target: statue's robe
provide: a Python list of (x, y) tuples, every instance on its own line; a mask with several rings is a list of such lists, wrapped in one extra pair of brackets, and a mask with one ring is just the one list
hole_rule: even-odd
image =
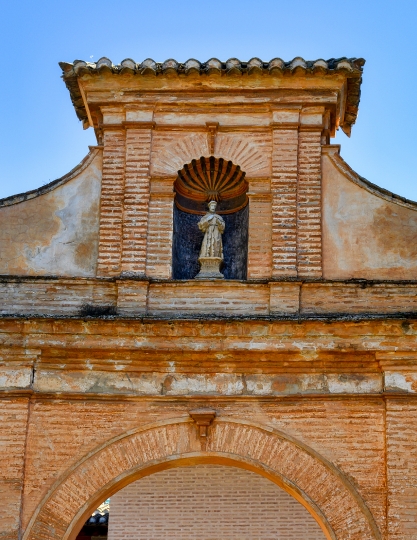
[(205, 233), (200, 252), (200, 257), (218, 257), (223, 259), (223, 245), (221, 236), (225, 229), (225, 223), (221, 216), (213, 213), (208, 213), (199, 221), (198, 226), (201, 231)]

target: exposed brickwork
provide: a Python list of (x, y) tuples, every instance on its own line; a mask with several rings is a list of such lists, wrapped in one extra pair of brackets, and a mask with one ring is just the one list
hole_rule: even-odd
[[(200, 306), (203, 313), (231, 315), (236, 314), (270, 314), (280, 316), (293, 316), (299, 313), (306, 316), (340, 314), (358, 315), (368, 313), (385, 314), (411, 313), (417, 311), (417, 284), (369, 283), (307, 283), (293, 282), (245, 283), (221, 281), (209, 284), (195, 281), (181, 283), (163, 282), (148, 285), (148, 280), (138, 281), (113, 281), (90, 279), (17, 280), (12, 278), (0, 281), (0, 314), (15, 315), (35, 314), (42, 315), (64, 314), (69, 315), (99, 315), (89, 308), (96, 307), (112, 307), (122, 313), (127, 309), (130, 313), (165, 314), (172, 313), (176, 315), (199, 312)], [(160, 245), (148, 259), (156, 262), (146, 270), (155, 278), (166, 277), (171, 268), (171, 233), (159, 227), (160, 221), (150, 218), (149, 235), (155, 238), (153, 246)], [(171, 220), (172, 207), (168, 196), (154, 200), (161, 210), (160, 220)], [(262, 260), (262, 249), (269, 240), (260, 238), (258, 242), (260, 263), (268, 261), (267, 256)], [(267, 265), (258, 267), (259, 272), (249, 277), (259, 277), (268, 269)], [(127, 302), (126, 293), (131, 298)], [(135, 296), (139, 303), (135, 304)]]
[[(354, 408), (347, 400), (335, 402), (327, 400), (307, 403), (297, 398), (288, 403), (264, 404), (225, 403), (220, 401), (214, 406), (219, 413), (239, 418), (242, 413), (249, 420), (269, 425), (273, 422), (278, 428), (307, 444), (338, 465), (354, 482), (378, 518), (384, 514), (384, 457), (383, 402), (366, 405), (365, 400), (359, 400)], [(152, 418), (155, 410), (155, 404), (142, 402), (128, 403), (110, 401), (102, 402), (61, 401), (39, 403), (33, 413), (27, 465), (27, 497), (25, 501), (25, 511), (30, 518), (32, 508), (36, 506), (51, 484), (65, 469), (97, 446), (117, 435), (144, 424)], [(187, 405), (172, 402), (163, 404), (158, 413), (159, 418), (177, 417), (186, 414)], [(70, 441), (66, 435), (71, 432)], [(346, 433), (352, 434), (347, 438)]]
[(249, 225), (248, 232), (249, 236), (248, 243), (248, 262), (247, 271), (248, 279), (267, 278), (271, 277), (272, 257), (272, 245), (271, 230), (272, 226), (271, 219), (271, 197), (269, 194), (265, 195), (260, 195), (254, 194), (249, 196)]
[(120, 273), (121, 267), (123, 214), (125, 171), (125, 130), (121, 127), (113, 127), (104, 131), (104, 141), (100, 219), (100, 234), (97, 275), (116, 275)]
[(310, 540), (324, 540), (325, 536), (317, 522), (302, 505), (272, 482), (252, 472), (236, 468), (211, 465), (201, 465), (159, 472), (131, 484), (114, 495), (111, 499), (108, 540), (126, 540), (180, 538), (184, 540), (209, 540), (213, 538), (232, 540), (266, 539), (295, 540), (306, 538)]
[(149, 176), (152, 133), (151, 129), (143, 129), (127, 128), (126, 133), (126, 155), (124, 200), (122, 259), (121, 271), (126, 272), (132, 272), (141, 275), (145, 275), (149, 200)]
[(233, 283), (225, 289), (220, 282), (209, 282), (187, 281), (183, 283), (162, 284), (152, 283), (149, 288), (148, 309), (149, 314), (165, 313), (175, 315), (180, 310), (186, 313), (215, 313), (224, 312), (238, 314), (244, 314), (250, 312), (254, 314), (268, 314), (269, 288), (261, 285)]
[(301, 293), (301, 312), (306, 313), (365, 313), (386, 313), (389, 309), (392, 313), (401, 312), (415, 312), (417, 304), (417, 286), (413, 284), (408, 285), (383, 283), (377, 284), (327, 283), (329, 284), (304, 284)]
[(321, 278), (322, 272), (321, 202), (321, 130), (314, 131), (302, 129), (299, 134), (298, 175), (297, 216), (297, 253), (298, 273), (299, 277), (311, 276)]
[(270, 304), (269, 309), (271, 314), (279, 315), (277, 314), (286, 315), (299, 313), (300, 307), (301, 287), (299, 283), (289, 282), (276, 282), (274, 283), (270, 282)]
[(148, 281), (140, 281), (122, 280), (117, 283), (117, 313), (130, 315), (131, 314), (136, 314), (146, 313), (148, 289)]
[[(0, 258), (0, 362), (1, 416), (0, 537), (9, 540), (71, 540), (100, 501), (132, 482), (174, 466), (238, 466), (260, 474), (251, 478), (260, 485), (266, 477), (307, 507), (331, 540), (415, 540), (417, 536), (416, 506), (417, 354), (417, 294), (417, 204), (381, 190), (354, 173), (338, 155), (338, 147), (323, 144), (339, 125), (349, 133), (352, 91), (358, 97), (362, 61), (306, 62), (299, 58), (285, 66), (277, 57), (267, 65), (254, 58), (244, 66), (232, 59), (219, 67), (213, 58), (203, 69), (193, 59), (179, 66), (172, 60), (156, 66), (150, 59), (139, 67), (127, 58), (117, 70), (103, 57), (95, 67), (77, 62), (75, 68), (63, 64), (78, 111), (85, 106), (101, 145), (71, 174), (39, 190), (0, 201), (4, 232)], [(173, 187), (179, 170), (192, 160), (211, 154), (230, 161), (247, 173), (239, 205), (249, 200), (248, 280), (172, 280)], [(199, 434), (192, 409), (213, 408), (207, 439)], [(266, 525), (263, 512), (271, 502), (257, 506), (253, 499), (244, 512), (254, 526)], [(206, 176), (200, 202), (223, 197), (230, 186), (208, 185)], [(226, 511), (225, 500), (241, 481), (221, 481), (220, 511)], [(194, 496), (194, 513), (202, 507), (207, 489)], [(235, 532), (235, 537), (262, 537), (260, 530)], [(212, 531), (206, 528), (197, 534), (195, 516), (192, 538)]]
[(274, 129), (273, 134), (272, 175), (271, 183), (272, 205), (272, 277), (297, 276), (297, 186), (298, 164), (298, 129)]
[(166, 279), (171, 278), (172, 272), (172, 247), (173, 225), (173, 204), (174, 194), (171, 186), (171, 193), (152, 193), (150, 203), (149, 211), (148, 234), (148, 243), (149, 247), (147, 256), (146, 267), (146, 275), (150, 277)]
[(257, 133), (238, 132), (240, 133), (219, 133), (216, 138), (215, 152), (215, 156), (232, 161), (241, 167), (248, 177), (258, 177), (260, 176), (269, 177), (271, 173), (271, 161), (272, 139), (269, 129), (263, 132)]
[(366, 501), (383, 533), (386, 526), (386, 503), (384, 402), (379, 399), (367, 400), (359, 397), (352, 401), (337, 401), (319, 400), (308, 403), (294, 402), (290, 405), (279, 404), (273, 407), (277, 427), (301, 440), (325, 456), (348, 474)]
[(0, 283), (0, 314), (46, 314), (79, 313), (84, 305), (116, 305), (117, 295), (115, 283), (92, 280), (74, 279), (72, 280), (53, 280), (45, 283), (43, 280), (29, 281), (12, 280), (8, 282)]
[[(187, 460), (189, 455), (194, 465), (199, 455), (203, 458), (206, 451), (224, 457), (220, 464), (234, 464), (225, 460), (229, 457), (240, 462), (246, 467), (251, 466), (260, 473), (264, 467), (270, 470), (273, 477), (286, 483), (288, 490), (297, 498), (301, 492), (310, 502), (311, 511), (334, 531), (336, 538), (354, 540), (380, 539), (375, 523), (366, 507), (347, 481), (317, 456), (278, 434), (240, 423), (218, 421), (211, 429), (210, 436), (203, 453), (200, 439), (194, 426), (189, 423), (176, 423), (130, 434), (115, 441), (92, 455), (66, 475), (42, 506), (36, 520), (25, 538), (32, 540), (58, 540), (68, 531), (73, 518), (81, 522), (88, 514), (88, 506), (92, 510), (109, 492), (124, 486), (118, 482), (118, 475), (136, 477), (146, 474), (148, 466), (158, 463), (171, 462), (175, 459), (184, 459), (180, 464), (188, 465)], [(87, 510), (76, 517), (76, 512), (84, 504)], [(80, 504), (75, 508), (70, 504), (75, 499)], [(300, 492), (291, 489), (294, 484)]]
[(0, 538), (7, 540), (16, 540), (20, 539), (19, 525), (21, 514), (21, 501), (24, 481), (25, 451), (27, 425), (29, 404), (27, 399), (10, 400), (5, 399), (0, 402), (0, 447), (1, 463), (0, 486), (0, 498), (2, 505), (0, 516), (1, 527)]
[(168, 130), (170, 131), (155, 131), (152, 143), (151, 172), (152, 176), (176, 176), (178, 171), (183, 168), (184, 164), (189, 163), (194, 159), (209, 155), (208, 138), (207, 132), (191, 131), (191, 133), (182, 131)]
[(387, 457), (388, 479), (388, 496), (389, 540), (412, 540), (416, 539), (417, 523), (417, 406), (415, 401), (396, 399), (387, 399)]

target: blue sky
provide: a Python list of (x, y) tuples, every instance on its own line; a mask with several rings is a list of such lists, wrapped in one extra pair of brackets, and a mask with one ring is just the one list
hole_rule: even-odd
[(172, 1), (42, 0), (37, 1), (0, 0), (1, 14), (0, 24), (1, 76), (0, 93), (1, 120), (0, 129), (0, 198), (36, 188), (63, 175), (79, 163), (95, 140), (93, 130), (84, 131), (76, 117), (65, 86), (60, 77), (59, 61), (94, 60), (106, 55), (116, 64), (128, 56), (140, 62), (149, 56), (160, 62), (171, 57), (183, 62), (191, 57), (204, 61), (213, 56), (225, 60), (233, 56), (245, 61), (256, 55), (266, 61), (278, 56), (287, 61), (298, 55), (308, 59), (361, 56), (366, 59), (359, 116), (350, 140), (341, 131), (332, 142), (342, 145), (342, 157), (360, 174), (376, 184), (417, 201), (416, 143), (417, 108), (415, 102), (417, 83), (416, 55), (417, 51), (417, 2), (409, 0), (374, 0), (327, 2), (320, 0), (253, 0)]

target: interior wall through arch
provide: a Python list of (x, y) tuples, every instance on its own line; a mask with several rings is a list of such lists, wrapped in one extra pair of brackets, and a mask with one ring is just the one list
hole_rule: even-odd
[(325, 536), (319, 525), (306, 509), (290, 495), (269, 480), (253, 472), (234, 467), (215, 465), (198, 465), (161, 471), (133, 482), (112, 496), (110, 506), (108, 540), (176, 539), (187, 540), (211, 540), (215, 539), (230, 540), (274, 540), (278, 538), (282, 540), (324, 540)]

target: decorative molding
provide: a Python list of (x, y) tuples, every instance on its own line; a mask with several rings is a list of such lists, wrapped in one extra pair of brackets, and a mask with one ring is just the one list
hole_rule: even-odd
[(212, 423), (216, 416), (216, 412), (214, 409), (206, 408), (196, 409), (188, 412), (190, 416), (198, 427), (199, 435), (201, 437), (207, 437), (208, 433), (208, 428)]
[(154, 129), (156, 125), (156, 123), (152, 121), (125, 121), (121, 124), (127, 129)]
[(206, 124), (208, 132), (209, 138), (209, 150), (211, 155), (213, 155), (215, 150), (215, 145), (217, 132), (219, 127), (219, 123), (217, 122), (207, 122)]
[[(294, 80), (315, 77), (333, 79), (335, 84), (344, 83), (346, 90), (342, 99), (349, 105), (342, 109), (344, 116), (340, 118), (340, 126), (348, 135), (356, 119), (359, 105), (363, 66), (366, 60), (360, 58), (345, 58), (309, 61), (297, 57), (287, 63), (277, 57), (266, 63), (258, 59), (252, 59), (246, 62), (233, 58), (223, 62), (213, 58), (203, 63), (191, 58), (183, 64), (171, 59), (161, 63), (148, 58), (139, 64), (130, 59), (126, 59), (119, 65), (115, 65), (107, 58), (102, 58), (96, 63), (77, 60), (72, 64), (65, 62), (59, 62), (63, 72), (63, 78), (68, 90), (77, 115), (80, 120), (86, 120), (87, 116), (77, 80), (82, 77), (88, 80), (101, 73), (114, 76), (135, 77), (138, 85), (142, 76), (154, 76), (155, 85), (160, 86), (159, 77), (167, 78), (164, 88), (169, 83), (170, 87), (177, 87), (180, 80), (183, 85), (188, 75), (192, 74), (191, 82), (196, 75), (210, 79), (213, 75), (223, 89), (230, 89), (234, 77), (240, 76), (243, 87), (253, 90), (250, 80), (258, 80), (260, 84), (256, 87), (271, 87), (271, 81), (274, 87), (294, 87)], [(272, 78), (265, 86), (266, 75)], [(274, 79), (279, 79), (279, 85), (274, 83)]]
[(272, 134), (269, 130), (268, 132), (257, 133), (253, 132), (249, 133), (217, 133), (214, 156), (220, 158), (233, 161), (236, 164), (249, 176), (253, 177), (258, 176), (269, 176), (271, 172), (272, 142)]
[(202, 156), (209, 155), (209, 147), (208, 142), (207, 131), (205, 128), (204, 132), (196, 132), (192, 133), (180, 132), (154, 132), (152, 144), (151, 176), (170, 176), (177, 175), (178, 171), (182, 169), (186, 163), (190, 163), (194, 159), (198, 159)]
[(298, 129), (300, 125), (299, 121), (295, 122), (271, 122), (270, 124), (270, 128), (274, 130), (279, 129), (287, 130), (290, 129)]
[(116, 131), (114, 130), (120, 131), (125, 130), (125, 125), (124, 127), (123, 123), (118, 122), (116, 123), (105, 123), (99, 124), (98, 128), (103, 130), (112, 131)]
[[(218, 125), (218, 133), (240, 132), (251, 133), (267, 133), (271, 131), (272, 125), (268, 123), (263, 125), (256, 126), (252, 125)], [(197, 124), (166, 124), (156, 123), (155, 127), (155, 131), (170, 132), (174, 131), (190, 132), (196, 133), (200, 132), (207, 133), (207, 125)]]
[(210, 156), (192, 160), (192, 162), (186, 165), (178, 172), (178, 176), (174, 184), (176, 195), (176, 203), (179, 208), (187, 212), (200, 214), (206, 212), (206, 204), (211, 201), (216, 201), (219, 205), (217, 213), (221, 214), (235, 212), (247, 205), (246, 193), (249, 185), (245, 179), (245, 174), (239, 167), (232, 162)]
[(324, 125), (322, 124), (315, 124), (317, 125), (311, 124), (313, 125), (305, 124), (300, 124), (299, 129), (299, 131), (304, 132), (315, 132), (319, 131), (320, 132), (324, 129)]

